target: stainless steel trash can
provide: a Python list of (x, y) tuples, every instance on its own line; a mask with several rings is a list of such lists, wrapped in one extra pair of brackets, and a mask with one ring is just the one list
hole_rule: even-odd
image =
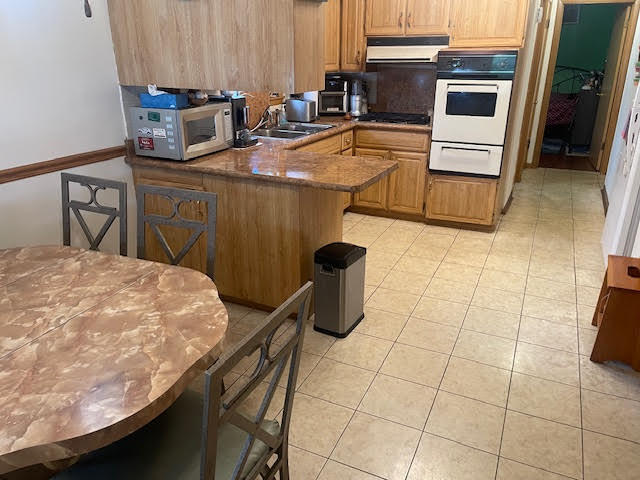
[(336, 242), (325, 246), (316, 251), (314, 257), (314, 298), (315, 312), (314, 329), (333, 336), (344, 338), (351, 332), (364, 317), (363, 309), (366, 248), (346, 243)]

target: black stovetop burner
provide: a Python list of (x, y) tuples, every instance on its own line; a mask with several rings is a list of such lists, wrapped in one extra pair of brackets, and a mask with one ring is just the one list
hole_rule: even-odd
[(357, 121), (363, 121), (383, 123), (388, 123), (411, 124), (422, 125), (420, 124), (428, 125), (430, 121), (429, 115), (396, 113), (380, 112), (371, 112), (357, 117)]

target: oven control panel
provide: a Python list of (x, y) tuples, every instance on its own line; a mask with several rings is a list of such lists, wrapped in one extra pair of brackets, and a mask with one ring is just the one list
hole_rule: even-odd
[(515, 72), (517, 57), (517, 51), (478, 52), (451, 50), (447, 51), (440, 51), (437, 64), (437, 74), (438, 78), (483, 78), (512, 79)]

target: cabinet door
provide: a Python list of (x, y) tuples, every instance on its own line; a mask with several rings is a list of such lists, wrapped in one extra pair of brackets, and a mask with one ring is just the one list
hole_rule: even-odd
[(341, 26), (341, 0), (328, 0), (325, 6), (325, 34), (324, 38), (325, 46), (325, 72), (336, 72), (340, 70)]
[(364, 31), (365, 13), (365, 0), (342, 0), (342, 7), (341, 58), (341, 71), (361, 71), (364, 64), (365, 54), (365, 35)]
[(522, 46), (528, 6), (528, 2), (524, 0), (451, 0), (451, 7), (450, 46), (455, 47), (518, 47)]
[(426, 205), (426, 218), (484, 225), (489, 225), (493, 223), (496, 195), (497, 180), (470, 177), (435, 175), (428, 175), (428, 183)]
[[(322, 88), (317, 81), (304, 85), (305, 89), (293, 90), (295, 78), (292, 68), (293, 60), (296, 72), (304, 81), (308, 70), (323, 72), (322, 56), (313, 56), (314, 51), (301, 41), (308, 37), (308, 44), (322, 42), (322, 32), (317, 38), (312, 35), (323, 26), (321, 4), (314, 2), (293, 2), (289, 0), (218, 0), (196, 1), (156, 0), (108, 0), (108, 10), (119, 79), (122, 85), (146, 85), (150, 83), (177, 88), (216, 89), (228, 89), (252, 91), (307, 91)], [(281, 20), (293, 18), (293, 13), (308, 4), (312, 7), (297, 15), (293, 22)], [(294, 56), (294, 45), (297, 51), (299, 42), (301, 51), (300, 59)], [(304, 30), (298, 37), (306, 36), (292, 41), (297, 29)], [(264, 25), (278, 25), (278, 28), (264, 28)], [(237, 31), (241, 23), (242, 32)], [(313, 6), (318, 6), (316, 13)]]
[(342, 139), (340, 134), (339, 134), (302, 146), (295, 149), (299, 151), (309, 152), (329, 154), (340, 154), (342, 149)]
[[(384, 177), (378, 182), (363, 191), (354, 194), (354, 205), (376, 209), (387, 210), (387, 200), (388, 177)], [(389, 152), (386, 150), (379, 150), (358, 148), (354, 151), (356, 156), (365, 156), (376, 157), (382, 159), (389, 159)]]
[[(352, 200), (352, 194), (349, 192), (344, 192), (343, 195), (343, 208), (345, 209), (351, 206)], [(349, 148), (342, 151), (340, 155), (347, 156), (353, 156), (353, 148)]]
[(427, 169), (427, 154), (391, 151), (391, 159), (398, 162), (400, 168), (389, 175), (388, 207), (390, 211), (413, 214), (423, 214), (425, 177)]
[(405, 31), (406, 9), (406, 0), (366, 0), (366, 21), (365, 32), (367, 36), (388, 35), (403, 35)]
[(449, 12), (450, 0), (407, 0), (406, 17), (406, 35), (419, 35), (448, 34)]

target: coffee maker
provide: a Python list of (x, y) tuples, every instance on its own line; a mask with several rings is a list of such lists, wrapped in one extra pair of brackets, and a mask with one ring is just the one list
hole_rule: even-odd
[(238, 95), (234, 95), (227, 98), (231, 105), (233, 129), (234, 147), (239, 148), (243, 148), (255, 145), (258, 143), (258, 138), (252, 135), (248, 127), (249, 119), (249, 108), (246, 104), (246, 97)]

